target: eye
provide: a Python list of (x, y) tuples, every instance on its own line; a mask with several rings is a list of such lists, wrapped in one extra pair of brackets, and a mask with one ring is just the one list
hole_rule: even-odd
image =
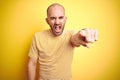
[(54, 20), (56, 18), (54, 17), (50, 17), (51, 20)]
[(63, 19), (65, 17), (61, 16), (60, 15), (59, 19)]

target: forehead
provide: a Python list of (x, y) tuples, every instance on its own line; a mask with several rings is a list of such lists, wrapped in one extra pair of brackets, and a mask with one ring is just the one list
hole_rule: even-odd
[(49, 7), (47, 13), (48, 16), (64, 16), (65, 14), (64, 8), (62, 6), (56, 5), (52, 5), (54, 6)]

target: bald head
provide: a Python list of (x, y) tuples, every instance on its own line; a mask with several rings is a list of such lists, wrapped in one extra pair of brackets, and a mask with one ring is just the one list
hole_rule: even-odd
[(61, 9), (65, 15), (65, 10), (63, 6), (62, 5), (57, 3), (54, 3), (50, 5), (47, 9), (47, 17), (51, 11), (52, 10), (56, 9), (54, 8)]
[(65, 10), (63, 6), (57, 3), (55, 3), (51, 5), (47, 8), (47, 16), (46, 21), (50, 27), (52, 32), (55, 36), (58, 36), (62, 34), (63, 32), (67, 17), (65, 15)]

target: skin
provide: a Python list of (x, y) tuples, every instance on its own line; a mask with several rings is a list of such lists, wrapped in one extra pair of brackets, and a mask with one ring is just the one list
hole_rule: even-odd
[[(53, 34), (53, 35), (58, 36), (60, 36), (63, 32), (67, 18), (65, 15), (65, 11), (63, 6), (59, 4), (55, 3), (57, 4), (54, 4), (49, 7), (48, 6), (47, 12), (47, 16), (46, 21), (50, 27)], [(91, 43), (95, 42), (98, 38), (98, 34), (97, 30), (86, 28), (87, 29), (83, 29), (79, 31), (76, 35), (78, 35), (79, 36), (80, 44), (84, 46), (89, 48), (89, 43)]]
[[(59, 36), (63, 33), (65, 25), (67, 18), (65, 15), (65, 12), (64, 7), (59, 4), (55, 4), (57, 3), (50, 5), (47, 10), (47, 16), (46, 21), (50, 27), (51, 29), (51, 31), (55, 37)], [(83, 29), (79, 31), (74, 33), (71, 37), (71, 39), (73, 42), (76, 37), (79, 41), (79, 44), (84, 46), (88, 48), (90, 47), (89, 44), (89, 43), (93, 43), (98, 40), (98, 34), (97, 30), (88, 28), (84, 29)], [(37, 59), (29, 58), (28, 63), (28, 80), (35, 80), (36, 67)], [(72, 44), (75, 46), (78, 46), (76, 45)]]
[(64, 8), (61, 6), (57, 4), (55, 6), (55, 4), (51, 6), (50, 6), (47, 11), (47, 16), (46, 21), (50, 27), (52, 31), (53, 35), (58, 36), (60, 36), (63, 32), (66, 21), (67, 17), (65, 15)]
[(36, 68), (36, 66), (37, 60), (29, 57), (28, 64), (28, 80), (35, 80)]

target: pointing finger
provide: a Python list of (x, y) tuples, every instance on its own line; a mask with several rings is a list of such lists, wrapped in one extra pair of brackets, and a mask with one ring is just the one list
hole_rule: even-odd
[(96, 29), (94, 34), (95, 38), (95, 41), (99, 40), (98, 39), (98, 31)]
[(94, 37), (95, 31), (94, 29), (91, 29), (91, 42), (93, 43), (95, 40), (95, 35)]
[(86, 28), (88, 29), (84, 30), (86, 31), (86, 42), (91, 43), (92, 42), (91, 39), (92, 39), (91, 36), (92, 38), (91, 33), (91, 29)]
[(84, 29), (83, 28), (80, 32), (80, 36), (81, 36), (85, 37), (86, 35), (86, 33)]

